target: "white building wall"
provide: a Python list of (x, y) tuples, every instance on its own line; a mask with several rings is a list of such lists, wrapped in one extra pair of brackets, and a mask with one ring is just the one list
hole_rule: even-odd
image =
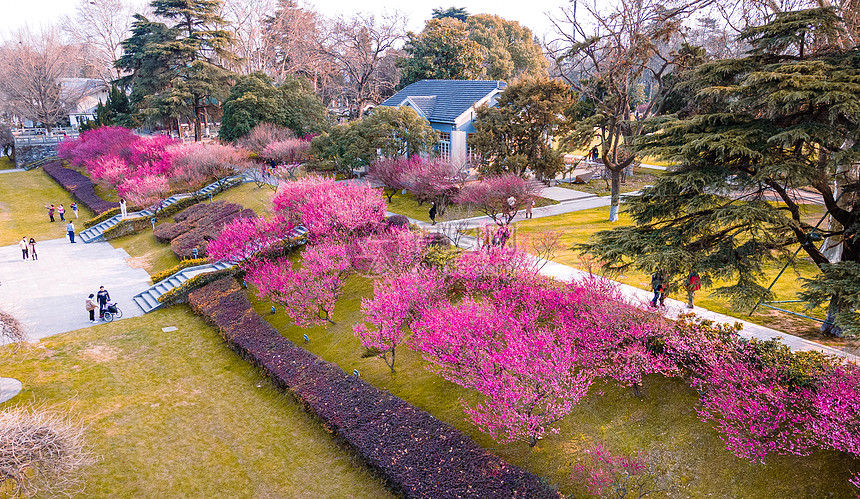
[(455, 165), (466, 165), (467, 147), (467, 132), (463, 131), (451, 131), (451, 163)]

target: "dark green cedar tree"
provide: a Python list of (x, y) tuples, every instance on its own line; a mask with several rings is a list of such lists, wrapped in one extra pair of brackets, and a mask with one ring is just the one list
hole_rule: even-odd
[[(633, 267), (649, 272), (662, 267), (676, 284), (695, 268), (705, 284), (719, 283), (713, 294), (729, 298), (737, 308), (748, 310), (760, 301), (773, 297), (766, 287), (765, 265), (780, 262), (798, 246), (822, 272), (804, 283), (803, 297), (811, 308), (829, 302), (827, 321), (821, 331), (835, 335), (860, 333), (860, 200), (858, 196), (858, 166), (860, 159), (860, 56), (859, 48), (839, 46), (840, 20), (830, 7), (775, 14), (770, 23), (745, 30), (740, 37), (752, 47), (745, 57), (709, 62), (697, 68), (685, 82), (693, 99), (685, 111), (636, 143), (637, 153), (657, 156), (679, 165), (625, 205), (635, 225), (597, 233), (588, 243), (579, 246), (618, 272)], [(818, 192), (833, 223), (817, 230), (803, 219), (797, 191), (800, 187)], [(822, 250), (821, 239), (826, 238), (833, 248)]]

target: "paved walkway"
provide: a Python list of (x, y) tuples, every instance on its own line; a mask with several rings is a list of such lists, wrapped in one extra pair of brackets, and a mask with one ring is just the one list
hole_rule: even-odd
[(13, 169), (10, 169), (0, 170), (0, 174), (5, 173), (22, 172), (27, 171), (22, 168), (17, 168)]
[(132, 269), (125, 263), (129, 255), (123, 250), (114, 248), (107, 242), (71, 244), (66, 238), (38, 242), (39, 260), (22, 261), (21, 252), (17, 245), (0, 247), (0, 307), (16, 316), (28, 329), (31, 340), (37, 339), (89, 326), (88, 315), (84, 307), (86, 297), (91, 293), (96, 293), (102, 284), (110, 294), (112, 301), (116, 301), (123, 312), (123, 319), (144, 314), (132, 300), (132, 296), (150, 285), (149, 275), (144, 269)]

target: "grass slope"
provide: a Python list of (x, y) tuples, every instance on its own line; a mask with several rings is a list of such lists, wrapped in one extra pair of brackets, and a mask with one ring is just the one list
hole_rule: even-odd
[[(379, 498), (392, 496), (377, 477), (373, 476), (355, 456), (344, 450), (326, 430), (290, 397), (279, 392), (253, 368), (227, 347), (217, 333), (183, 305), (141, 317), (88, 328), (49, 338), (20, 353), (0, 358), (1, 373), (21, 379), (26, 389), (9, 403), (43, 404), (72, 411), (88, 426), (88, 440), (101, 459), (85, 471), (86, 487), (80, 497), (356, 497)], [(177, 331), (165, 333), (160, 330), (166, 326), (178, 327)]]
[[(393, 375), (380, 359), (362, 356), (365, 350), (352, 332), (352, 326), (361, 319), (360, 298), (371, 294), (372, 286), (367, 280), (351, 277), (335, 310), (336, 324), (327, 328), (298, 329), (279, 306), (275, 315), (270, 314), (271, 303), (257, 300), (254, 307), (289, 339), (349, 372), (356, 368), (363, 378), (458, 428), (504, 459), (548, 479), (566, 494), (583, 497), (587, 490), (571, 481), (570, 476), (583, 451), (601, 442), (614, 452), (660, 452), (668, 456), (679, 489), (671, 495), (678, 497), (733, 497), (756, 498), (785, 497), (847, 497), (852, 491), (847, 481), (851, 469), (860, 463), (849, 456), (833, 452), (820, 452), (808, 457), (769, 457), (765, 465), (751, 464), (730, 454), (712, 427), (699, 420), (695, 411), (698, 395), (680, 380), (652, 377), (645, 382), (645, 398), (634, 398), (632, 391), (611, 386), (595, 386), (591, 392), (560, 425), (562, 431), (540, 442), (532, 451), (526, 443), (498, 444), (466, 421), (460, 400), (475, 401), (477, 395), (429, 373), (421, 356), (402, 346), (398, 349), (396, 371)], [(304, 343), (303, 334), (308, 334), (310, 342)]]
[(65, 223), (60, 222), (59, 214), (55, 213), (56, 222), (50, 223), (44, 204), (64, 205), (66, 209), (66, 218), (75, 221), (77, 230), (83, 230), (82, 222), (92, 217), (93, 212), (79, 204), (79, 213), (80, 219), (76, 221), (70, 207), (74, 200), (69, 193), (62, 188), (39, 168), (24, 172), (10, 172), (0, 174), (0, 246), (15, 244), (25, 235), (28, 239), (32, 237), (39, 241), (66, 237)]

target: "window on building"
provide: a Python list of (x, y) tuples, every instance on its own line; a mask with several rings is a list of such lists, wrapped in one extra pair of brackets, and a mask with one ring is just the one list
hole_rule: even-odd
[(480, 156), (477, 151), (473, 146), (473, 140), (475, 134), (471, 133), (467, 135), (467, 155), (466, 159), (468, 165), (480, 165)]
[(441, 132), (439, 141), (437, 146), (440, 158), (446, 160), (450, 160), (451, 152), (451, 137), (450, 133), (446, 132)]

